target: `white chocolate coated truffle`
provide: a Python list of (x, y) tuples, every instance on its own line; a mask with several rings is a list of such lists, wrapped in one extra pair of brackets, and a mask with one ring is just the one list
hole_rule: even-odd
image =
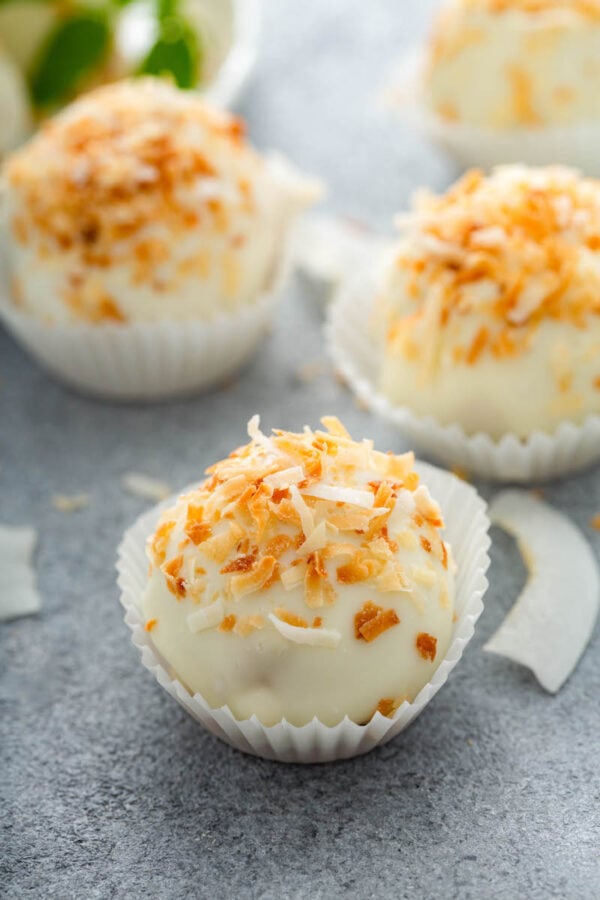
[(441, 9), (428, 50), (425, 84), (425, 98), (427, 105), (446, 120), (481, 127), (500, 129), (581, 123), (600, 120), (600, 0), (451, 0)]
[(101, 87), (80, 99), (43, 127), (39, 134), (7, 162), (4, 171), (8, 266), (16, 306), (51, 323), (209, 319), (250, 304), (271, 287), (284, 253), (288, 230), (296, 213), (315, 198), (314, 184), (290, 176), (285, 167), (258, 155), (245, 140), (242, 121), (208, 107), (197, 94), (182, 92), (154, 78)]
[(155, 648), (190, 692), (199, 692), (212, 708), (228, 705), (236, 719), (256, 716), (265, 726), (285, 720), (299, 726), (317, 717), (323, 724), (334, 725), (347, 716), (359, 724), (368, 721), (377, 710), (388, 716), (405, 700), (411, 700), (430, 679), (446, 653), (451, 637), (454, 606), (454, 562), (441, 536), (443, 515), (414, 470), (412, 453), (399, 457), (374, 451), (372, 441), (354, 442), (336, 418), (323, 419), (327, 431), (261, 434), (256, 416), (249, 426), (252, 441), (206, 471), (210, 478), (164, 513), (149, 543), (150, 577), (140, 605)]
[(403, 238), (387, 270), (376, 308), (376, 322), (385, 345), (380, 372), (380, 389), (396, 404), (410, 407), (416, 414), (431, 415), (444, 424), (458, 423), (469, 433), (484, 432), (496, 439), (509, 432), (524, 438), (537, 430), (552, 433), (563, 420), (581, 423), (589, 414), (600, 413), (600, 182), (581, 178), (571, 170), (556, 167), (544, 169), (510, 166), (498, 168), (489, 178), (471, 171), (443, 196), (419, 195), (413, 213), (402, 220)]

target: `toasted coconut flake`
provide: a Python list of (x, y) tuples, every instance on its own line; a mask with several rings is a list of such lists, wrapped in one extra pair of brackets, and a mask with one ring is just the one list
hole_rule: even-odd
[(259, 613), (238, 618), (233, 627), (233, 631), (237, 636), (246, 637), (255, 631), (263, 628), (265, 624), (263, 617)]
[(336, 593), (328, 578), (320, 553), (316, 552), (309, 557), (307, 564), (305, 578), (305, 602), (311, 608), (317, 608), (334, 603), (336, 598)]
[(320, 484), (313, 484), (301, 491), (302, 495), (330, 501), (336, 503), (343, 503), (367, 509), (372, 509), (374, 505), (374, 497), (372, 492), (351, 488), (332, 485)]
[(258, 552), (258, 548), (254, 548), (253, 552), (236, 558), (220, 569), (221, 574), (227, 574), (245, 572), (250, 571), (255, 565)]
[(427, 521), (437, 527), (443, 527), (443, 521), (440, 509), (438, 505), (432, 498), (426, 485), (421, 485), (414, 491), (414, 498), (416, 507), (418, 511), (423, 517)]
[(192, 633), (197, 633), (201, 631), (213, 628), (221, 623), (223, 616), (224, 608), (222, 600), (219, 598), (205, 607), (191, 613), (187, 618), (187, 623), (189, 628)]
[(202, 553), (219, 565), (224, 562), (244, 535), (243, 529), (236, 522), (231, 522), (228, 529), (202, 542), (201, 547)]
[(274, 557), (267, 556), (263, 556), (251, 570), (240, 574), (233, 575), (230, 581), (230, 585), (233, 596), (237, 600), (244, 596), (255, 592), (263, 588), (273, 574), (277, 561)]
[(435, 659), (437, 651), (437, 638), (425, 632), (420, 632), (416, 638), (415, 644), (418, 654), (424, 659), (433, 662)]
[(574, 669), (590, 638), (597, 615), (600, 597), (600, 579), (593, 553), (580, 531), (563, 515), (528, 492), (504, 491), (496, 497), (490, 507), (489, 514), (492, 521), (514, 536), (529, 571), (529, 578), (523, 591), (501, 626), (483, 649), (509, 658), (530, 668), (542, 686), (551, 693), (557, 692)]
[(149, 557), (154, 565), (159, 566), (164, 562), (167, 549), (171, 534), (176, 524), (175, 520), (166, 520), (161, 523), (154, 535), (149, 541), (147, 547), (147, 552)]
[(247, 432), (252, 441), (268, 450), (273, 451), (273, 444), (271, 439), (265, 435), (260, 429), (260, 416), (256, 413), (249, 421), (247, 427)]
[(358, 513), (346, 510), (342, 508), (332, 512), (328, 516), (328, 522), (342, 532), (351, 532), (364, 533), (368, 530), (371, 520), (371, 518), (368, 512), (362, 513)]
[(378, 559), (369, 556), (363, 551), (357, 551), (352, 559), (347, 563), (337, 568), (336, 573), (339, 582), (345, 584), (350, 584), (362, 582), (370, 579), (379, 573), (383, 567), (383, 563)]
[(269, 613), (268, 618), (282, 637), (294, 643), (331, 649), (335, 649), (339, 644), (341, 640), (341, 635), (339, 631), (320, 627), (300, 627), (292, 625), (282, 620), (275, 615)]
[(270, 487), (280, 489), (289, 487), (293, 484), (297, 484), (303, 480), (305, 476), (304, 469), (300, 466), (294, 466), (280, 470), (264, 478), (264, 483)]
[(209, 538), (212, 533), (212, 529), (210, 525), (203, 521), (204, 513), (203, 507), (190, 503), (187, 510), (187, 515), (185, 529), (185, 533), (192, 543), (197, 546)]
[(88, 506), (90, 501), (90, 495), (83, 493), (71, 495), (55, 494), (52, 498), (52, 505), (59, 511), (65, 513), (72, 513), (80, 510)]
[(357, 549), (355, 545), (350, 543), (336, 542), (330, 542), (323, 551), (322, 555), (324, 559), (333, 559), (341, 557), (347, 557), (352, 558), (356, 555)]
[(306, 628), (308, 627), (308, 623), (304, 618), (293, 613), (281, 607), (277, 607), (274, 614), (281, 620), (292, 626)]
[(404, 529), (395, 535), (398, 544), (406, 549), (415, 549), (418, 545), (418, 538), (414, 531), (408, 529)]
[(302, 561), (301, 564), (288, 567), (288, 568), (280, 572), (280, 579), (285, 589), (290, 590), (302, 583), (305, 580), (307, 568), (306, 563)]
[(378, 559), (385, 561), (393, 559), (397, 550), (397, 547), (392, 546), (389, 541), (384, 537), (380, 537), (374, 540), (373, 540), (368, 543), (368, 550)]
[(437, 574), (433, 568), (425, 566), (412, 565), (410, 569), (410, 575), (415, 582), (426, 587), (431, 587), (436, 584), (438, 578)]
[(324, 549), (328, 545), (329, 537), (328, 523), (324, 520), (314, 528), (312, 533), (301, 545), (298, 549), (298, 555), (308, 555), (316, 551)]
[(338, 418), (334, 416), (325, 416), (320, 419), (321, 423), (331, 435), (351, 440), (351, 436)]
[(186, 583), (185, 578), (180, 575), (184, 560), (183, 555), (180, 554), (166, 562), (161, 566), (161, 570), (164, 574), (168, 589), (171, 591), (178, 600), (186, 596)]
[(389, 562), (376, 579), (377, 588), (382, 592), (402, 592), (411, 593), (412, 589), (400, 564), (399, 563)]
[(291, 501), (300, 518), (302, 529), (306, 538), (310, 537), (315, 527), (313, 514), (310, 508), (307, 506), (296, 485), (292, 485), (290, 488)]
[(396, 706), (395, 701), (391, 698), (382, 698), (379, 702), (373, 714), (380, 713), (383, 717), (391, 718), (394, 714), (396, 710)]
[(277, 535), (268, 542), (265, 547), (265, 555), (270, 555), (279, 560), (281, 556), (295, 545), (294, 540), (289, 535), (283, 534)]
[(134, 472), (130, 472), (123, 475), (121, 481), (123, 489), (134, 496), (156, 502), (166, 499), (172, 493), (172, 489), (166, 482), (153, 478), (141, 473)]
[(355, 615), (354, 620), (355, 638), (371, 642), (387, 630), (394, 626), (399, 624), (400, 620), (395, 610), (391, 609), (385, 610), (371, 601), (366, 601), (361, 608)]
[(37, 538), (36, 530), (28, 528), (18, 528), (0, 525), (0, 619), (10, 619), (37, 613), (41, 607), (41, 599), (36, 587), (35, 575), (32, 564), (32, 558)]
[(235, 615), (231, 614), (224, 617), (219, 627), (219, 631), (224, 632), (230, 632), (234, 629), (237, 619)]

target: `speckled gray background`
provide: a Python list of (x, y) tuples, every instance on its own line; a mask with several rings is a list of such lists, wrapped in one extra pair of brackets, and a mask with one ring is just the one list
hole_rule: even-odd
[[(298, 380), (298, 367), (323, 356), (319, 308), (304, 286), (296, 285), (285, 300), (276, 332), (233, 386), (191, 402), (151, 408), (106, 406), (77, 397), (49, 381), (4, 334), (0, 334), (0, 522), (36, 525), (41, 535), (36, 561), (44, 603), (43, 614), (0, 626), (1, 703), (0, 742), (1, 825), (0, 895), (7, 898), (371, 898), (592, 898), (600, 896), (599, 822), (600, 644), (598, 633), (574, 676), (556, 698), (545, 694), (526, 671), (480, 651), (483, 643), (500, 622), (523, 581), (523, 570), (511, 541), (495, 531), (490, 591), (476, 636), (450, 682), (406, 734), (365, 758), (323, 767), (280, 766), (242, 756), (203, 732), (155, 683), (139, 663), (122, 622), (113, 569), (118, 536), (145, 505), (119, 488), (120, 474), (133, 468), (183, 486), (243, 438), (246, 419), (258, 409), (266, 426), (298, 427), (330, 411), (340, 415), (357, 436), (372, 435), (383, 448), (402, 449), (398, 435), (355, 407), (350, 396), (326, 374), (307, 384)], [(258, 145), (279, 147), (330, 182), (330, 206), (384, 228), (418, 183), (444, 187), (454, 174), (447, 161), (377, 109), (373, 96), (392, 58), (422, 32), (433, 4), (420, 0), (267, 0), (262, 58), (243, 109)], [(548, 497), (580, 523), (598, 552), (600, 540), (586, 525), (600, 507), (598, 470), (550, 487)], [(90, 491), (91, 506), (70, 516), (52, 509), (51, 494)]]

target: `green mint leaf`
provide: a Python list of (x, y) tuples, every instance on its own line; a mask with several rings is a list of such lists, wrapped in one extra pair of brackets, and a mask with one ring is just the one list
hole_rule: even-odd
[(172, 77), (177, 86), (184, 89), (193, 88), (198, 82), (201, 55), (198, 37), (185, 21), (178, 17), (172, 16), (162, 21), (158, 38), (140, 67), (140, 74), (166, 75)]
[(78, 10), (68, 18), (60, 21), (51, 32), (42, 49), (31, 77), (31, 87), (34, 103), (39, 106), (50, 106), (67, 99), (76, 89), (82, 78), (102, 62), (109, 48), (111, 36), (108, 18), (104, 12), (91, 10)]

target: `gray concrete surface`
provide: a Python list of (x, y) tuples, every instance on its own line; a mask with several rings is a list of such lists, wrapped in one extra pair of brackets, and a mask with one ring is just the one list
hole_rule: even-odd
[[(506, 613), (524, 578), (512, 541), (495, 531), (490, 590), (476, 636), (449, 683), (410, 730), (387, 746), (353, 762), (310, 768), (275, 765), (240, 755), (203, 732), (156, 684), (140, 665), (122, 621), (113, 572), (116, 542), (145, 503), (122, 492), (118, 479), (132, 468), (182, 486), (244, 438), (244, 422), (258, 410), (266, 426), (298, 427), (332, 411), (342, 417), (357, 436), (372, 435), (383, 448), (402, 449), (398, 435), (362, 411), (327, 373), (306, 384), (296, 378), (299, 365), (323, 357), (319, 307), (303, 285), (296, 284), (285, 300), (275, 334), (233, 386), (192, 401), (147, 408), (104, 405), (78, 397), (48, 380), (2, 332), (0, 336), (0, 521), (35, 525), (41, 533), (36, 563), (45, 606), (41, 615), (0, 626), (0, 824), (0, 895), (7, 898), (367, 898), (580, 899), (600, 896), (599, 818), (600, 644), (598, 632), (579, 668), (557, 697), (546, 695), (525, 670), (482, 652), (482, 645)], [(267, 5), (262, 59), (242, 111), (259, 146), (277, 146), (331, 183), (330, 206), (384, 228), (419, 182), (442, 187), (455, 174), (444, 159), (377, 109), (373, 97), (390, 61), (422, 31), (432, 4), (415, 0), (303, 0), (272, 0)], [(550, 486), (547, 496), (584, 528), (598, 553), (600, 540), (586, 525), (600, 509), (599, 470)], [(69, 516), (51, 506), (52, 493), (91, 492), (91, 506)]]

